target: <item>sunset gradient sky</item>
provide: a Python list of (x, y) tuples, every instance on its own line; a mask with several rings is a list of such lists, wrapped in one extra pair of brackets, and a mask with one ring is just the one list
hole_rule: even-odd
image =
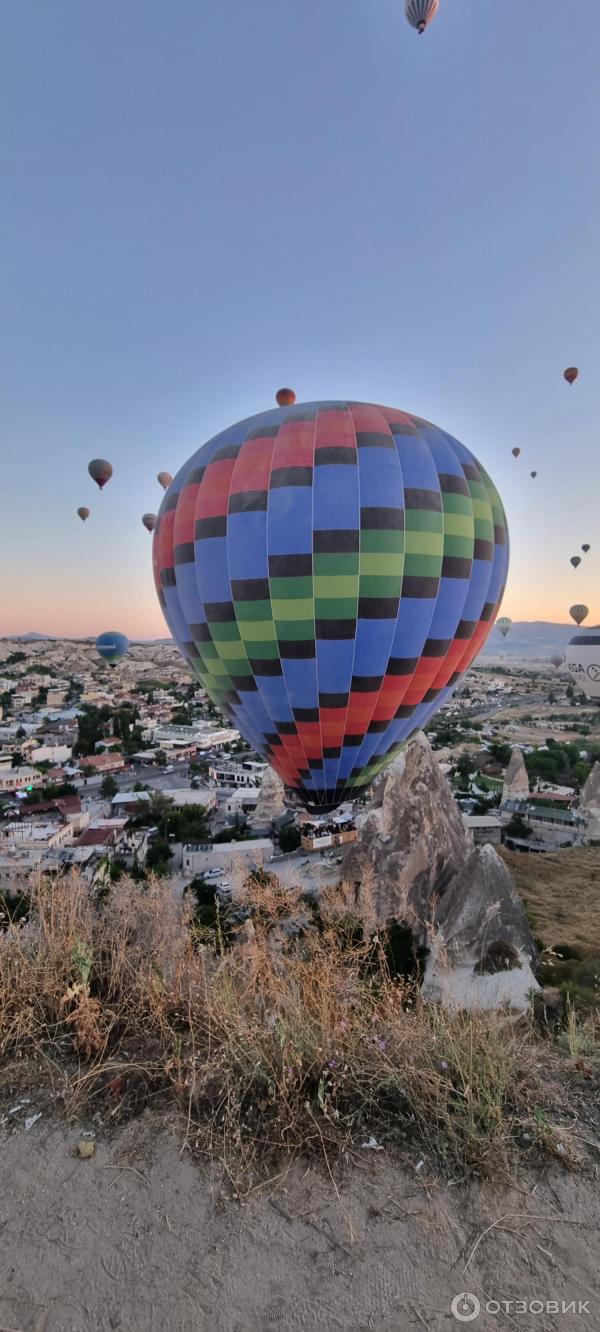
[[(513, 564), (502, 613), (518, 618), (567, 620), (572, 601), (590, 604), (590, 624), (600, 620), (600, 244), (600, 3), (596, 0), (441, 0), (440, 14), (422, 39), (405, 24), (402, 0), (125, 0), (24, 0), (4, 8), (0, 62), (0, 156), (3, 185), (0, 335), (2, 481), (0, 631), (84, 635), (115, 627), (134, 637), (167, 636), (151, 576), (151, 541), (139, 517), (160, 504), (157, 470), (175, 471), (198, 445), (230, 422), (270, 406), (277, 386), (289, 383), (306, 399), (350, 396), (413, 410), (458, 436), (486, 465), (504, 498), (511, 535)], [(101, 495), (86, 473), (93, 456), (109, 457), (116, 474)], [(586, 540), (593, 549), (575, 573), (568, 560)], [(561, 377), (568, 363), (582, 368), (573, 389)], [(93, 509), (86, 526), (75, 515), (81, 503)]]

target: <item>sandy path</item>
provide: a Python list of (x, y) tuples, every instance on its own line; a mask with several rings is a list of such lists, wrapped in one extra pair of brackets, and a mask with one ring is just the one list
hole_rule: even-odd
[[(27, 1133), (17, 1115), (9, 1131), (0, 1129), (0, 1332), (110, 1332), (248, 1332), (262, 1328), (394, 1332), (423, 1328), (448, 1330), (462, 1325), (450, 1313), (450, 1299), (465, 1288), (481, 1299), (587, 1300), (590, 1312), (579, 1315), (481, 1313), (470, 1325), (478, 1332), (492, 1329), (600, 1329), (600, 1193), (592, 1175), (577, 1176), (556, 1170), (526, 1179), (509, 1191), (474, 1185), (437, 1183), (425, 1165), (419, 1173), (392, 1165), (382, 1154), (365, 1150), (337, 1196), (331, 1182), (315, 1169), (293, 1171), (276, 1194), (258, 1196), (242, 1207), (231, 1201), (215, 1174), (180, 1153), (180, 1138), (149, 1115), (98, 1144), (95, 1157), (81, 1162), (72, 1155), (82, 1131), (41, 1120)], [(480, 1243), (465, 1275), (462, 1270), (482, 1230), (509, 1213), (514, 1235), (496, 1226)]]

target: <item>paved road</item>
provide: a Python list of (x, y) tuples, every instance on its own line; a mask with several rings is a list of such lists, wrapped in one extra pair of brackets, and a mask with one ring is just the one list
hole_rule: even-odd
[[(129, 791), (134, 789), (137, 782), (148, 786), (152, 790), (168, 790), (189, 788), (191, 784), (188, 763), (174, 763), (172, 772), (167, 772), (163, 769), (151, 768), (139, 765), (126, 772), (117, 771), (113, 775), (119, 791)], [(83, 794), (100, 787), (103, 779), (101, 774), (84, 779), (76, 779), (74, 783), (78, 791)]]

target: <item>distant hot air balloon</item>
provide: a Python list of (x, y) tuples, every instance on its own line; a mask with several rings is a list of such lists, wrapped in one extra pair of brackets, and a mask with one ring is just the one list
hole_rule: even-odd
[(90, 509), (84, 506), (77, 508), (77, 513), (81, 520), (85, 522), (90, 515)]
[(406, 0), (405, 9), (406, 17), (409, 23), (422, 35), (426, 28), (433, 19), (438, 11), (439, 7), (439, 0)]
[(537, 471), (533, 470), (535, 471), (531, 471), (530, 475), (532, 479), (535, 479), (537, 476)]
[(106, 631), (97, 638), (95, 645), (99, 654), (111, 667), (115, 667), (120, 659), (125, 655), (129, 647), (129, 641), (125, 635), (116, 631)]
[(521, 450), (519, 447), (514, 447), (512, 450), (512, 455), (516, 458), (520, 456)]
[(279, 406), (292, 406), (296, 401), (296, 394), (294, 390), (289, 388), (280, 388), (276, 394), (276, 401)]
[(145, 513), (142, 517), (142, 522), (144, 526), (149, 532), (153, 531), (156, 525), (157, 520), (157, 516), (152, 513)]
[(564, 370), (563, 375), (564, 379), (571, 385), (576, 381), (579, 375), (579, 371), (578, 368), (573, 366), (568, 368)]
[(468, 448), (432, 424), (395, 409), (355, 401), (304, 402), (297, 411), (272, 410), (231, 426), (199, 449), (179, 471), (161, 507), (153, 540), (153, 559), (158, 598), (177, 645), (213, 701), (309, 807), (325, 810), (365, 790), (408, 740), (448, 698), (489, 635), (502, 597), (508, 565), (508, 536), (502, 503), (489, 476)]
[(559, 653), (551, 655), (550, 660), (551, 664), (557, 669), (564, 663), (565, 659), (564, 655)]
[(512, 619), (508, 617), (500, 617), (496, 622), (496, 627), (504, 638), (506, 637), (512, 626)]
[(589, 609), (586, 605), (580, 604), (576, 604), (570, 607), (569, 614), (578, 626), (583, 622), (589, 613)]
[(586, 543), (581, 546), (582, 551), (587, 554), (591, 548), (589, 543)]
[(173, 479), (172, 475), (166, 471), (162, 471), (157, 474), (157, 479), (162, 488), (166, 491), (171, 484)]
[(101, 459), (93, 459), (88, 465), (88, 472), (95, 481), (101, 490), (113, 474), (113, 469), (111, 464), (107, 460)]
[(567, 668), (574, 682), (581, 688), (588, 698), (595, 700), (600, 699), (600, 626), (594, 626), (577, 634), (570, 640), (567, 650)]
[(577, 568), (581, 562), (581, 557), (576, 555), (570, 558), (570, 562), (574, 568)]

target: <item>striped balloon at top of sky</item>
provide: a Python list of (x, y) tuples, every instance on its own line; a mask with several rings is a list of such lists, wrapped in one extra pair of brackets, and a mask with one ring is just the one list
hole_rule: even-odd
[(355, 402), (318, 402), (278, 408), (238, 423), (205, 444), (182, 468), (165, 495), (154, 534), (154, 572), (159, 599), (173, 637), (212, 700), (309, 806), (326, 809), (365, 787), (448, 696), (485, 641), (498, 611), (507, 575), (508, 536), (502, 503), (486, 471), (461, 443), (428, 422), (395, 409)]

